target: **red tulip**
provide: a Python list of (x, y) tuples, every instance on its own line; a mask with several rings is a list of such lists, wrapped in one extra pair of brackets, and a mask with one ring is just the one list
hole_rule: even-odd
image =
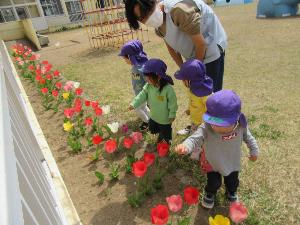
[(34, 65), (29, 65), (28, 68), (28, 70), (32, 71), (36, 70), (35, 69)]
[(169, 209), (173, 212), (177, 212), (181, 210), (183, 203), (181, 195), (173, 195), (171, 196), (166, 198), (166, 200), (168, 204)]
[(104, 147), (107, 153), (111, 153), (115, 152), (116, 148), (117, 148), (117, 144), (116, 140), (113, 139), (111, 140), (106, 141)]
[(101, 116), (102, 114), (102, 109), (97, 106), (98, 107), (94, 108), (95, 113), (97, 116)]
[(92, 125), (93, 121), (91, 117), (89, 117), (85, 119), (85, 125), (89, 126)]
[(78, 106), (82, 106), (82, 102), (80, 98), (76, 98), (74, 101), (74, 105), (75, 107)]
[(67, 108), (64, 110), (64, 114), (67, 118), (71, 118), (72, 117), (74, 113), (74, 109), (72, 108)]
[(100, 135), (94, 135), (92, 139), (93, 143), (93, 144), (97, 145), (101, 143), (103, 139)]
[(86, 107), (90, 106), (91, 102), (89, 100), (85, 100), (85, 106), (88, 106)]
[(51, 74), (47, 74), (46, 77), (47, 80), (52, 80), (53, 78)]
[(56, 90), (52, 90), (52, 95), (55, 97), (59, 96), (58, 95), (58, 91)]
[(48, 88), (43, 88), (42, 87), (41, 92), (44, 94), (48, 93)]
[(79, 88), (77, 88), (75, 89), (75, 93), (78, 97), (79, 96), (83, 93), (83, 89)]
[(169, 149), (169, 144), (166, 142), (165, 141), (158, 143), (157, 146), (158, 155), (161, 157), (165, 157), (168, 153)]
[(40, 79), (39, 83), (41, 84), (45, 84), (46, 82), (46, 80), (44, 79)]
[(97, 108), (99, 103), (96, 101), (91, 101), (91, 104), (93, 108)]
[(35, 76), (36, 81), (40, 81), (42, 78), (42, 76), (40, 75), (36, 75), (36, 78)]
[(78, 113), (80, 113), (82, 109), (82, 106), (80, 105), (75, 105), (74, 107), (74, 111)]
[(56, 82), (55, 86), (59, 89), (63, 88), (62, 87), (62, 83), (60, 82)]
[(123, 143), (124, 147), (128, 149), (130, 149), (134, 143), (132, 138), (128, 137), (126, 137), (125, 139), (124, 137)]
[(132, 164), (132, 170), (133, 174), (137, 177), (143, 177), (147, 171), (147, 166), (145, 162), (143, 161), (136, 161), (136, 162)]
[(240, 202), (234, 202), (230, 204), (229, 214), (232, 221), (237, 224), (243, 222), (248, 216), (248, 211), (246, 207)]
[(59, 77), (60, 76), (60, 72), (57, 70), (56, 69), (53, 73), (53, 74), (55, 77)]
[(189, 205), (197, 204), (199, 199), (199, 192), (197, 188), (189, 186), (184, 189), (184, 198), (185, 202)]
[(41, 75), (41, 69), (36, 69), (35, 73), (36, 71), (36, 75)]
[(160, 205), (160, 204), (153, 208), (151, 210), (151, 220), (152, 224), (158, 225), (162, 225), (167, 224), (169, 215), (168, 207), (164, 205)]
[(42, 65), (43, 63), (45, 65), (49, 63), (49, 62), (45, 60), (46, 61), (42, 61)]
[(131, 135), (132, 138), (135, 144), (138, 144), (142, 139), (143, 141), (143, 137), (141, 132), (133, 132)]
[(34, 61), (36, 60), (36, 56), (34, 55), (32, 55), (29, 59), (29, 60)]
[(154, 163), (155, 159), (155, 154), (153, 153), (144, 153), (144, 161), (148, 167), (149, 166), (150, 166)]

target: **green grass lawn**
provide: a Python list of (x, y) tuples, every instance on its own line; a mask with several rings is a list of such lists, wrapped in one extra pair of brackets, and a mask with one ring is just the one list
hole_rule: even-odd
[[(224, 89), (234, 89), (240, 96), (243, 102), (242, 108), (249, 120), (249, 125), (257, 139), (261, 151), (259, 159), (256, 163), (249, 162), (245, 156), (243, 160), (243, 169), (241, 173), (239, 193), (241, 199), (248, 207), (250, 214), (246, 224), (275, 225), (289, 225), (300, 224), (300, 176), (300, 138), (298, 137), (300, 125), (300, 18), (295, 18), (259, 20), (255, 18), (256, 12), (256, 4), (240, 6), (215, 8), (225, 28), (229, 38), (229, 47), (226, 51)], [(112, 108), (112, 120), (127, 121), (137, 120), (135, 114), (126, 110), (133, 96), (133, 92), (131, 87), (130, 68), (117, 56), (118, 50), (99, 50), (77, 57), (69, 63), (60, 67), (61, 71), (67, 79), (79, 81), (91, 97), (96, 98), (103, 104), (110, 104)], [(151, 58), (159, 58), (165, 61), (168, 66), (168, 72), (171, 76), (178, 69), (168, 54), (162, 40), (151, 34), (150, 38), (151, 42), (144, 44), (145, 50)], [(184, 114), (187, 104), (187, 97), (181, 83), (176, 80), (175, 89), (178, 97), (179, 109), (174, 125), (174, 132), (188, 124), (190, 119)], [(175, 136), (174, 142), (178, 143), (182, 140)], [(183, 163), (184, 167), (188, 166)]]

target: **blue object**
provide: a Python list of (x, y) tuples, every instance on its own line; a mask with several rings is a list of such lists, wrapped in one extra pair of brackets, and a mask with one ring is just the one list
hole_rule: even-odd
[(275, 17), (282, 17), (293, 16), (297, 15), (298, 7), (299, 2), (300, 4), (300, 0), (259, 0), (257, 8), (257, 16), (258, 18)]
[(218, 6), (226, 6), (233, 5), (246, 4), (251, 3), (254, 1), (252, 0), (215, 0), (215, 5)]

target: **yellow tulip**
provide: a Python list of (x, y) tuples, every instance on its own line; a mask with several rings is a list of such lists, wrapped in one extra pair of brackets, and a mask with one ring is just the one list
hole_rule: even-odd
[(67, 122), (63, 124), (64, 130), (68, 132), (73, 128), (73, 124), (72, 123), (71, 124), (69, 120), (68, 122)]
[(69, 92), (66, 92), (62, 94), (62, 95), (64, 99), (68, 99), (70, 94)]
[(215, 218), (209, 217), (209, 224), (212, 225), (230, 225), (230, 221), (229, 218), (225, 217), (221, 215), (216, 215)]

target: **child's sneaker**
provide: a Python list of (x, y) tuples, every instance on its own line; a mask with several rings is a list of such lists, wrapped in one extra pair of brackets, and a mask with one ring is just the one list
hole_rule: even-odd
[(215, 196), (213, 194), (209, 194), (207, 193), (203, 196), (202, 201), (202, 205), (204, 208), (211, 209), (214, 207), (214, 200)]
[(148, 123), (144, 122), (139, 126), (140, 131), (146, 131), (148, 129), (149, 125)]
[(183, 129), (182, 129), (177, 132), (177, 135), (187, 135), (191, 133), (191, 129), (192, 127), (193, 126), (189, 125)]
[(227, 199), (230, 203), (237, 202), (238, 202), (238, 196), (236, 192), (226, 192)]

